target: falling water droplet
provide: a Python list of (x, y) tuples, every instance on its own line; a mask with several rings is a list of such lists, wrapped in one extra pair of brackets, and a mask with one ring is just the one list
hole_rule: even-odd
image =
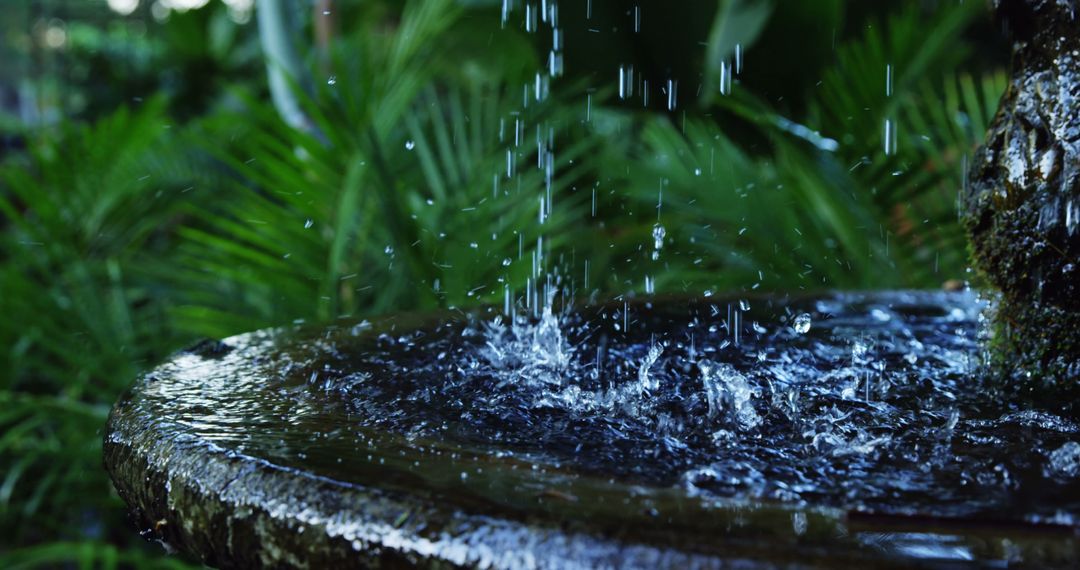
[(663, 246), (666, 233), (666, 229), (660, 224), (658, 223), (653, 226), (652, 235), (654, 242), (654, 249), (651, 255), (652, 260), (659, 260), (660, 251)]
[(795, 332), (801, 335), (810, 331), (812, 320), (811, 315), (806, 313), (802, 313), (795, 318), (793, 325)]
[(413, 150), (415, 147), (415, 141), (411, 140), (406, 140), (405, 145), (406, 150)]
[(660, 224), (658, 223), (653, 226), (652, 234), (654, 241), (654, 249), (658, 250), (662, 248), (664, 243), (664, 240), (666, 236), (666, 229)]
[(307, 219), (304, 224), (304, 228), (307, 229), (311, 228), (314, 224), (313, 220), (311, 219)]
[(335, 86), (337, 81), (336, 76), (332, 75), (328, 77), (327, 84), (331, 86)]

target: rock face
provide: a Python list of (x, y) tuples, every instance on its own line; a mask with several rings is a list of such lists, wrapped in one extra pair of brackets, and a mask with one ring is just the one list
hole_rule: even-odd
[[(996, 333), (998, 365), (1018, 374), (1025, 391), (1059, 396), (1064, 388), (1071, 393), (1080, 375), (1080, 226), (1080, 0), (994, 0), (994, 6), (1013, 34), (1013, 74), (985, 143), (976, 153), (964, 197), (964, 222), (971, 237), (975, 265), (1002, 294)], [(1074, 403), (1061, 404), (1075, 411)]]

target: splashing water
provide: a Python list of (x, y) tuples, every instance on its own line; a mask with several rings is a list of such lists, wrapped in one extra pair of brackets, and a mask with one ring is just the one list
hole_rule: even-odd
[[(1080, 425), (1044, 410), (1020, 410), (971, 371), (981, 351), (976, 335), (982, 303), (969, 293), (888, 293), (833, 295), (795, 301), (777, 298), (725, 299), (718, 297), (660, 303), (622, 303), (555, 312), (550, 301), (538, 317), (505, 317), (492, 310), (415, 321), (405, 315), (336, 327), (254, 334), (227, 340), (227, 356), (182, 356), (158, 370), (144, 392), (144, 410), (188, 442), (209, 441), (215, 449), (236, 450), (281, 465), (357, 482), (391, 464), (403, 478), (431, 478), (435, 464), (458, 484), (490, 493), (487, 469), (506, 462), (566, 480), (614, 482), (702, 501), (772, 501), (894, 516), (970, 517), (1080, 527), (1073, 514), (1080, 509)], [(783, 323), (782, 315), (819, 315), (806, 333)], [(815, 526), (793, 515), (790, 528), (810, 536)], [(874, 311), (888, 312), (890, 319), (874, 318)]]
[(1049, 454), (1049, 460), (1046, 467), (1047, 476), (1055, 476), (1070, 479), (1074, 479), (1080, 477), (1080, 444), (1074, 441), (1070, 441)]
[(501, 372), (501, 383), (525, 383), (532, 386), (562, 386), (572, 363), (573, 350), (562, 333), (558, 319), (554, 314), (550, 303), (544, 307), (539, 323), (531, 324), (523, 317), (518, 317), (509, 328), (503, 323), (501, 315), (485, 327), (486, 342), (480, 353), (490, 367)]
[(703, 360), (698, 363), (708, 407), (708, 415), (712, 420), (724, 416), (726, 422), (741, 431), (751, 430), (761, 424), (761, 419), (754, 407), (752, 399), (760, 396), (760, 391), (752, 386), (743, 375), (728, 364), (716, 364), (707, 360)]
[(652, 345), (642, 362), (638, 370), (638, 381), (639, 391), (647, 394), (659, 388), (659, 381), (654, 377), (650, 376), (650, 370), (663, 352), (663, 347), (659, 345)]

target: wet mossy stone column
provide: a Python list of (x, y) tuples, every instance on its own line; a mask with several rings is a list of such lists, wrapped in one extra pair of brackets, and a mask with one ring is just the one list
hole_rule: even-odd
[(1080, 280), (1080, 128), (1080, 0), (994, 0), (995, 10), (1013, 36), (1012, 76), (983, 146), (975, 153), (963, 206), (964, 221), (971, 238), (975, 266), (1001, 293), (995, 333), (997, 366), (1014, 377), (1010, 385), (1031, 397), (1054, 402), (1065, 411), (1076, 413), (1080, 407), (1072, 396), (1080, 394)]

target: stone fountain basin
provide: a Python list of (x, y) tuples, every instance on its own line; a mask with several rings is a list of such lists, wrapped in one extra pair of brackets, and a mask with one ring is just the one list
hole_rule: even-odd
[[(466, 389), (462, 378), (491, 379), (491, 363), (464, 357), (492, 339), (484, 324), (495, 318), (496, 310), (394, 315), (378, 319), (261, 331), (193, 346), (141, 377), (110, 414), (104, 442), (105, 465), (144, 536), (216, 567), (323, 567), (389, 566), (544, 567), (893, 567), (1009, 564), (1076, 567), (1080, 490), (1064, 452), (1080, 431), (1070, 420), (980, 398), (978, 330), (982, 304), (972, 293), (888, 292), (868, 294), (621, 301), (573, 310), (563, 321), (574, 354), (597, 362), (594, 382), (619, 375), (638, 379), (639, 348), (667, 342), (655, 371), (662, 386), (690, 370), (679, 362), (708, 357), (744, 371), (749, 382), (781, 394), (780, 383), (855, 381), (856, 392), (830, 399), (831, 413), (898, 419), (892, 436), (825, 446), (805, 435), (819, 406), (805, 399), (800, 412), (788, 418), (766, 394), (752, 401), (762, 419), (759, 428), (740, 431), (703, 407), (690, 387), (650, 395), (620, 423), (597, 429), (597, 419), (535, 403), (504, 424), (478, 418), (501, 405), (522, 405), (521, 394), (499, 383)], [(687, 427), (670, 438), (688, 443), (652, 450), (649, 430), (660, 430), (650, 400), (687, 413)], [(795, 317), (812, 314), (814, 327), (805, 335), (791, 329)], [(922, 466), (923, 439), (944, 447)], [(508, 391), (496, 404), (475, 403), (478, 394)], [(744, 481), (724, 470), (736, 460), (751, 473)], [(853, 373), (821, 375), (850, 361)], [(545, 437), (553, 424), (564, 432)], [(832, 398), (830, 387), (815, 398)]]

